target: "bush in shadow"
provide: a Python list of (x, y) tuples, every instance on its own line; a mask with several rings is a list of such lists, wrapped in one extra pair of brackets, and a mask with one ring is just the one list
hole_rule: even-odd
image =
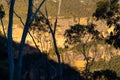
[(103, 70), (99, 71), (94, 71), (92, 78), (92, 80), (117, 80), (118, 78), (116, 72), (111, 70)]
[[(59, 80), (58, 78), (58, 74), (57, 74), (59, 70), (58, 69), (58, 64), (57, 62), (52, 60), (53, 59), (49, 59), (47, 54), (45, 53), (38, 53), (38, 50), (35, 48), (31, 46), (26, 44), (25, 47), (27, 48), (23, 50), (28, 50), (23, 52), (25, 52), (23, 59), (22, 76), (22, 80)], [(4, 37), (0, 36), (0, 53), (1, 51), (0, 56), (0, 80), (8, 80), (9, 76), (9, 65), (7, 59), (8, 59), (7, 55), (6, 40)], [(63, 69), (63, 80), (85, 80), (80, 76), (80, 72), (79, 72), (73, 68), (71, 67), (67, 64), (62, 63)], [(18, 76), (16, 75), (17, 71), (17, 57), (15, 57), (15, 76)], [(14, 42), (14, 49), (17, 50), (18, 48), (19, 43)], [(1, 58), (4, 57), (4, 59)], [(17, 55), (16, 53), (15, 55)]]
[[(59, 71), (58, 68), (57, 64), (58, 64), (57, 62), (53, 61), (54, 60), (48, 58), (46, 54), (42, 53), (41, 54), (37, 53), (33, 53), (35, 54), (28, 54), (24, 56), (23, 63), (23, 80), (27, 80), (31, 79), (38, 80), (58, 80), (58, 76), (57, 71)], [(80, 72), (79, 72), (71, 67), (67, 64), (62, 63), (63, 69), (63, 80), (85, 80), (80, 76)]]

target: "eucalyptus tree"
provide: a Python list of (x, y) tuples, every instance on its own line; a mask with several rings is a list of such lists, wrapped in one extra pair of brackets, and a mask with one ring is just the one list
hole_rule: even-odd
[[(23, 50), (27, 34), (32, 22), (33, 22), (38, 12), (45, 1), (46, 0), (42, 0), (38, 7), (36, 9), (34, 13), (33, 10), (33, 0), (29, 0), (28, 3), (28, 9), (26, 23), (25, 23), (23, 31), (22, 36), (19, 47), (18, 61), (17, 65), (18, 64), (17, 79), (17, 80), (21, 80), (21, 76), (22, 78), (21, 74), (22, 74), (21, 72), (22, 68), (23, 54), (24, 56), (23, 52), (24, 54)], [(10, 5), (9, 10), (10, 8), (9, 13), (9, 18), (8, 33), (8, 52), (10, 67), (10, 80), (13, 80), (14, 76), (14, 57), (12, 47), (13, 49), (12, 37), (12, 33), (13, 17), (13, 13), (15, 13), (14, 10), (14, 6), (15, 0), (12, 0), (8, 1)], [(59, 66), (58, 70), (60, 71), (58, 71), (59, 75), (59, 79), (62, 80), (62, 69), (61, 64), (60, 55), (59, 51), (57, 47), (55, 35), (57, 24), (57, 20), (60, 13), (61, 4), (61, 0), (59, 1), (58, 10), (58, 14), (57, 12), (54, 28), (54, 30), (52, 30), (52, 27), (49, 22), (48, 17), (48, 15), (46, 19), (46, 20), (49, 26), (49, 28), (51, 32), (53, 39), (55, 50), (58, 58)]]
[(31, 24), (35, 18), (37, 14), (37, 13), (45, 1), (46, 0), (42, 0), (42, 1), (34, 13), (32, 15), (33, 3), (32, 1), (34, 0), (29, 0), (28, 9), (26, 22), (24, 27), (22, 36), (19, 48), (19, 52), (18, 63), (18, 76), (17, 80), (21, 80), (21, 76), (22, 64), (23, 57), (24, 53), (23, 55), (23, 49), (25, 42), (26, 37), (28, 32), (28, 30)]
[(9, 76), (9, 80), (14, 80), (14, 61), (13, 48), (13, 44), (12, 40), (13, 42), (12, 37), (12, 33), (13, 19), (13, 14), (14, 8), (15, 0), (10, 0), (10, 5), (9, 14), (9, 18), (8, 31), (8, 35), (7, 33), (8, 38), (7, 43), (8, 41), (8, 57), (10, 68), (9, 67), (10, 72)]
[[(55, 21), (53, 25), (51, 25), (51, 23), (48, 17), (49, 17), (49, 13), (48, 14), (47, 5), (45, 5), (45, 12), (46, 14), (43, 14), (41, 11), (38, 12), (40, 13), (40, 16), (39, 15), (37, 16), (37, 21), (36, 20), (34, 26), (33, 26), (34, 29), (34, 26), (38, 25), (37, 27), (39, 28), (39, 30), (41, 30), (41, 28), (46, 30), (45, 26), (46, 27), (45, 25), (47, 25), (47, 29), (49, 29), (48, 31), (49, 31), (51, 34), (52, 35), (52, 39), (53, 39), (53, 45), (54, 45), (55, 52), (57, 56), (57, 59), (58, 59), (58, 71), (57, 72), (58, 73), (58, 78), (59, 78), (59, 80), (62, 80), (64, 78), (62, 77), (62, 64), (61, 63), (60, 53), (58, 47), (57, 47), (57, 43), (56, 43), (56, 28), (57, 28), (58, 18), (59, 18), (60, 12), (61, 11), (61, 4), (62, 4), (62, 0), (59, 0), (57, 1), (58, 2), (57, 13), (56, 13), (56, 18), (55, 18)], [(43, 22), (45, 25), (43, 25)], [(37, 24), (40, 24), (40, 25)], [(42, 26), (39, 26), (42, 25)], [(41, 24), (42, 23), (42, 24)], [(42, 28), (43, 27), (43, 28)]]
[(120, 34), (120, 5), (119, 0), (99, 0), (101, 1), (97, 2), (97, 7), (95, 13), (92, 15), (95, 16), (97, 20), (106, 20), (106, 23), (109, 27), (114, 26), (115, 28), (114, 29), (114, 33), (111, 33), (109, 37), (106, 41), (109, 45), (110, 44), (116, 48), (119, 48), (120, 46), (120, 41), (119, 43), (120, 37), (119, 38)]
[[(32, 6), (33, 8), (32, 3), (33, 0), (29, 0), (28, 11), (27, 17), (23, 32), (19, 48), (19, 52), (18, 65), (18, 75), (17, 80), (21, 80), (21, 73), (22, 65), (23, 53), (23, 49), (25, 42), (25, 41), (28, 31), (29, 28), (37, 13), (41, 7), (42, 5), (45, 1), (45, 0), (42, 1), (36, 10), (34, 14), (32, 14)], [(13, 47), (13, 41), (12, 43), (13, 39), (12, 41), (13, 36), (12, 38), (12, 32), (13, 18), (14, 8), (15, 0), (14, 0), (7, 1), (10, 3), (9, 12), (9, 18), (8, 33), (8, 42), (7, 40), (8, 44), (8, 55), (10, 67), (10, 75), (9, 80), (14, 80), (14, 62)]]
[[(71, 46), (75, 47), (77, 51), (78, 51), (83, 55), (85, 62), (86, 60), (85, 70), (85, 74), (84, 72), (85, 76), (85, 79), (88, 80), (89, 80), (89, 73), (90, 73), (89, 71), (90, 67), (92, 64), (94, 60), (97, 56), (96, 55), (97, 53), (96, 52), (97, 48), (94, 47), (96, 47), (97, 41), (101, 40), (100, 39), (99, 35), (99, 31), (95, 30), (95, 26), (94, 24), (84, 25), (77, 24), (72, 26), (71, 27), (71, 28), (66, 30), (64, 35), (66, 38), (65, 44), (66, 48), (69, 48)], [(89, 54), (90, 50), (93, 46), (95, 49), (92, 51), (94, 51), (92, 55), (94, 56), (90, 56)]]

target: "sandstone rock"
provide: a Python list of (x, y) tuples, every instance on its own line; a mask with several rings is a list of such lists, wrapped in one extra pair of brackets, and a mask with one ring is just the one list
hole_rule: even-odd
[(73, 67), (78, 68), (76, 69), (85, 68), (86, 62), (87, 61), (81, 60), (73, 60)]

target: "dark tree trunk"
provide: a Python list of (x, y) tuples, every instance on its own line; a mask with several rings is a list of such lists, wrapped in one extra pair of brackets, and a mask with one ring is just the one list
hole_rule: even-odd
[(28, 12), (27, 17), (26, 24), (25, 24), (23, 32), (22, 37), (19, 48), (19, 52), (18, 63), (18, 69), (17, 80), (21, 80), (21, 73), (22, 67), (23, 53), (23, 49), (25, 42), (28, 31), (29, 28), (31, 24), (35, 17), (36, 17), (37, 13), (45, 1), (46, 0), (43, 0), (39, 6), (36, 10), (33, 16), (32, 15), (32, 9), (33, 5), (32, 1), (34, 0), (29, 0)]
[[(57, 71), (59, 79), (59, 80), (63, 80), (62, 73), (62, 66), (61, 62), (60, 55), (57, 45), (55, 35), (56, 30), (55, 32), (55, 30), (53, 31), (50, 24), (49, 20), (47, 18), (47, 23), (49, 27), (50, 31), (52, 35), (54, 47), (58, 60), (58, 73)], [(57, 17), (56, 20), (55, 24), (57, 25)], [(56, 26), (55, 25), (55, 27), (56, 27)], [(55, 29), (55, 28), (54, 27), (54, 29)]]
[(9, 63), (10, 69), (9, 67), (10, 73), (9, 71), (10, 76), (9, 74), (9, 80), (14, 80), (14, 61), (13, 50), (11, 49), (13, 49), (12, 36), (12, 32), (13, 18), (14, 6), (15, 0), (11, 0), (10, 5), (9, 15), (9, 19), (8, 32), (8, 42), (7, 40), (8, 44), (8, 55)]
[(32, 0), (29, 0), (28, 11), (26, 23), (24, 27), (24, 28), (21, 41), (20, 43), (19, 50), (18, 64), (18, 69), (17, 80), (21, 80), (21, 76), (22, 72), (21, 74), (22, 69), (22, 65), (23, 55), (23, 50), (25, 42), (25, 41), (27, 34), (30, 24), (30, 22), (29, 24), (32, 14)]

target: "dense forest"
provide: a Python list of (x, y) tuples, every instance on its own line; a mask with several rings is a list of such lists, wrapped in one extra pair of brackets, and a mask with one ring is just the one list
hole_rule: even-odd
[(120, 0), (1, 0), (0, 3), (0, 61), (0, 80), (120, 80), (120, 40)]

